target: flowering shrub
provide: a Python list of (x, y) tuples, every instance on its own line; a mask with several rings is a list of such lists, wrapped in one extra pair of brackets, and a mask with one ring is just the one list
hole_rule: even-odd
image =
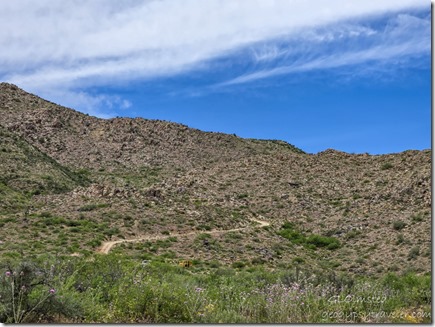
[(431, 322), (431, 275), (421, 276), (413, 274), (398, 276), (391, 273), (379, 279), (358, 278), (354, 276), (328, 274), (324, 272), (306, 271), (301, 268), (270, 271), (252, 267), (247, 269), (213, 268), (202, 271), (189, 271), (178, 266), (177, 262), (169, 263), (151, 259), (144, 265), (141, 260), (111, 254), (106, 256), (98, 256), (87, 258), (68, 258), (48, 263), (23, 263), (15, 265), (0, 265), (0, 322), (14, 323), (57, 322), (116, 323), (333, 323), (359, 322)]
[(56, 289), (51, 286), (54, 282), (50, 273), (31, 263), (24, 262), (14, 267), (9, 266), (0, 280), (0, 322), (15, 323), (31, 322), (42, 318), (51, 312), (55, 312), (61, 314), (67, 311), (64, 301), (56, 295)]

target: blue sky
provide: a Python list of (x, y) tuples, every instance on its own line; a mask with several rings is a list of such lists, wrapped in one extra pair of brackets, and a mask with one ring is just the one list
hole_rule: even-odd
[(159, 119), (182, 123), (202, 130), (232, 133), (242, 137), (285, 140), (311, 154), (330, 148), (348, 152), (377, 154), (431, 148), (431, 14), (429, 1), (401, 0), (354, 1), (250, 0), (151, 0), (137, 1), (17, 0), (0, 3), (0, 78), (57, 103), (103, 118), (119, 116)]

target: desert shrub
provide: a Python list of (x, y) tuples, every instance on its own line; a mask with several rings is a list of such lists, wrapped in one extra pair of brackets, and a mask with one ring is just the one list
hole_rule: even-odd
[(336, 238), (332, 237), (323, 236), (317, 235), (312, 235), (307, 238), (306, 243), (315, 245), (317, 247), (325, 247), (329, 249), (335, 249), (341, 246), (339, 242)]
[(213, 260), (209, 262), (208, 263), (209, 267), (212, 268), (218, 268), (222, 265), (221, 264), (219, 261)]
[(398, 231), (403, 229), (406, 225), (406, 223), (402, 221), (394, 221), (393, 223), (393, 227), (395, 230), (399, 230)]
[(176, 256), (175, 252), (171, 251), (167, 251), (169, 252), (162, 253), (160, 257), (163, 258), (175, 259), (176, 257)]
[(67, 221), (64, 218), (58, 217), (49, 216), (49, 217), (43, 219), (42, 222), (43, 224), (47, 226), (58, 225), (64, 224)]
[(296, 257), (294, 258), (293, 258), (292, 262), (297, 264), (301, 264), (305, 262), (306, 261), (302, 258), (300, 257)]
[(74, 220), (67, 220), (66, 219), (65, 224), (70, 227), (75, 227), (80, 226), (80, 221)]
[(12, 217), (8, 217), (6, 218), (0, 219), (0, 221), (3, 225), (7, 223), (14, 222), (18, 221), (17, 220), (17, 219)]
[(85, 205), (77, 209), (79, 211), (90, 211), (94, 210), (98, 208), (96, 204), (88, 204), (90, 205)]
[(40, 217), (44, 218), (48, 218), (52, 216), (52, 214), (50, 212), (44, 211), (40, 213), (39, 216)]
[(394, 167), (391, 163), (385, 163), (381, 166), (381, 170), (386, 170), (390, 169)]
[(202, 234), (198, 234), (196, 238), (196, 240), (203, 241), (201, 240), (210, 239), (213, 237), (210, 234), (206, 233), (200, 233)]
[(100, 238), (95, 238), (91, 240), (86, 243), (87, 246), (89, 246), (93, 248), (99, 247), (101, 245), (102, 241)]
[(82, 212), (87, 211), (91, 211), (95, 210), (99, 208), (104, 208), (109, 206), (109, 204), (104, 204), (105, 203), (101, 204), (91, 204), (85, 205), (77, 209), (78, 211)]
[(239, 240), (243, 238), (241, 234), (236, 232), (228, 232), (227, 234), (226, 232), (225, 239), (230, 240)]
[(398, 234), (396, 244), (399, 244), (397, 245), (404, 243), (405, 241), (404, 235), (402, 234)]
[(294, 229), (294, 225), (288, 222), (283, 224), (281, 228), (278, 232), (278, 236), (279, 235), (286, 238), (295, 244), (301, 244), (305, 246), (310, 249), (314, 249), (323, 247), (332, 250), (340, 247), (340, 243), (338, 239), (328, 236), (323, 236), (314, 234), (310, 234), (306, 235), (301, 232)]
[(304, 235), (300, 232), (294, 229), (294, 225), (291, 222), (287, 222), (282, 225), (280, 232), (279, 230), (277, 234), (289, 240), (293, 243), (298, 244), (302, 244), (306, 242), (306, 239)]
[(346, 234), (346, 239), (350, 239), (355, 238), (362, 233), (361, 232), (360, 230), (352, 230)]
[(408, 260), (412, 260), (417, 258), (419, 256), (420, 252), (420, 248), (421, 247), (417, 246), (412, 248), (411, 249), (408, 255)]
[(202, 224), (199, 225), (195, 228), (198, 230), (208, 230), (208, 231), (212, 229), (212, 227), (208, 225)]
[(237, 261), (233, 263), (232, 266), (234, 268), (241, 268), (245, 267), (245, 263), (240, 261)]
[(80, 175), (84, 177), (88, 177), (91, 173), (88, 169), (84, 168), (78, 170), (77, 169), (76, 174)]
[(157, 240), (155, 243), (155, 245), (156, 247), (167, 248), (171, 247), (172, 243), (171, 245), (172, 242), (167, 239), (163, 239), (165, 240)]
[(267, 260), (262, 259), (264, 258), (256, 257), (258, 258), (254, 258), (251, 260), (251, 264), (256, 265), (261, 265), (267, 262), (265, 261)]
[(413, 222), (419, 222), (423, 221), (424, 217), (425, 216), (421, 213), (413, 215), (412, 214), (411, 218)]
[(111, 236), (119, 234), (120, 232), (119, 228), (113, 227), (114, 228), (109, 228), (105, 230), (104, 229), (104, 234), (110, 237)]

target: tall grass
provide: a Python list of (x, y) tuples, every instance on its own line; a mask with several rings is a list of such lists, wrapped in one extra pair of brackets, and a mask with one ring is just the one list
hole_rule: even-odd
[[(309, 271), (283, 270), (268, 271), (264, 268), (256, 267), (234, 269), (220, 266), (216, 268), (182, 268), (175, 262), (163, 262), (164, 259), (156, 257), (144, 262), (112, 254), (106, 256), (98, 255), (85, 258), (46, 258), (25, 265), (35, 270), (27, 282), (39, 280), (38, 271), (48, 274), (35, 294), (30, 290), (27, 299), (38, 298), (38, 293), (47, 299), (19, 322), (85, 322), (89, 323), (104, 322), (114, 323), (125, 322), (182, 323), (333, 323), (356, 322), (431, 322), (431, 277), (412, 274), (401, 275), (389, 274), (377, 280)], [(0, 290), (0, 322), (14, 322), (10, 296), (6, 296), (10, 290), (6, 273), (13, 274), (23, 263), (10, 264), (4, 268)], [(24, 307), (30, 310), (32, 305), (30, 301)], [(50, 293), (50, 289), (56, 289), (55, 293)]]

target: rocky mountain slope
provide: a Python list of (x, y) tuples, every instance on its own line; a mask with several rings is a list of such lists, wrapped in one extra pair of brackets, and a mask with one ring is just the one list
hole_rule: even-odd
[[(0, 83), (0, 119), (1, 145), (6, 151), (0, 151), (2, 189), (0, 193), (0, 202), (10, 204), (1, 212), (0, 251), (3, 255), (36, 255), (42, 251), (82, 255), (98, 249), (104, 241), (167, 234), (167, 240), (121, 244), (112, 250), (140, 257), (150, 253), (175, 258), (184, 258), (242, 264), (287, 265), (300, 264), (364, 274), (376, 274), (391, 271), (414, 270), (418, 272), (430, 272), (431, 246), (431, 152), (427, 150), (376, 156), (365, 154), (351, 154), (330, 150), (315, 154), (308, 154), (282, 141), (244, 139), (220, 133), (207, 133), (179, 124), (141, 119), (120, 118), (103, 120), (51, 103), (28, 93), (11, 84)], [(297, 231), (290, 237), (283, 237), (284, 222), (292, 222)], [(321, 240), (335, 239), (341, 245), (334, 249), (323, 248)], [(10, 205), (15, 196), (23, 199), (32, 209)], [(238, 232), (207, 234), (207, 231), (251, 227)], [(272, 225), (262, 228), (256, 227), (252, 219), (268, 221)], [(19, 161), (30, 152), (38, 154), (35, 160)], [(12, 232), (20, 227), (28, 237), (19, 239), (23, 232)], [(296, 242), (295, 234), (302, 235), (303, 242)], [(34, 192), (33, 184), (37, 185), (42, 191)]]
[(78, 112), (46, 101), (17, 88), (13, 85), (3, 83), (0, 87), (1, 94), (0, 102), (2, 106), (2, 124), (10, 130), (22, 136), (61, 163), (74, 167), (105, 168), (109, 170), (120, 168), (135, 169), (139, 167), (160, 165), (189, 168), (210, 164), (217, 161), (239, 160), (257, 153), (278, 151), (289, 152), (295, 148), (284, 142), (264, 142), (256, 140), (247, 140), (220, 133), (207, 133), (179, 124), (162, 121), (146, 120), (141, 118), (133, 119), (120, 118), (104, 120), (82, 114)]

